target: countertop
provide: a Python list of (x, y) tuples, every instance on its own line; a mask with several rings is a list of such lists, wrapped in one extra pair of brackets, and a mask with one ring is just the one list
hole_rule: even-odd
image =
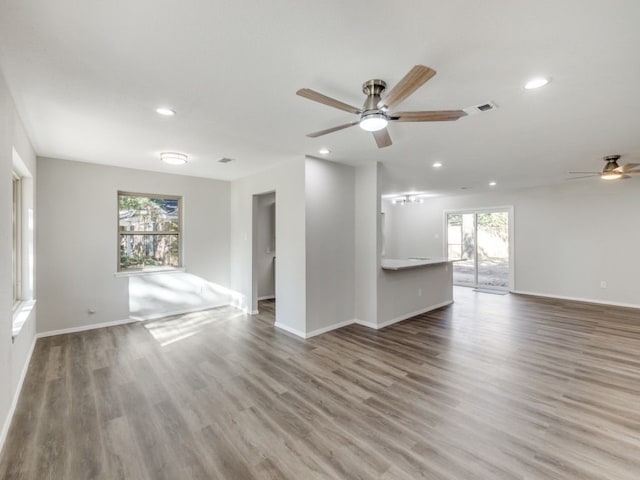
[(423, 258), (393, 259), (386, 258), (381, 260), (381, 268), (385, 270), (401, 270), (422, 267), (458, 261), (445, 258), (428, 258)]

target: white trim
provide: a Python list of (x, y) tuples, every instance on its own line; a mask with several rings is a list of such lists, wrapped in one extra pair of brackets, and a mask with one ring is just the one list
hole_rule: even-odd
[(453, 303), (453, 300), (447, 300), (447, 301), (428, 307), (419, 310), (411, 313), (405, 314), (395, 318), (378, 324), (376, 329), (381, 329), (388, 326), (401, 321), (406, 320), (415, 316), (426, 313), (430, 311), (450, 305)]
[(366, 322), (358, 319), (354, 319), (341, 322), (325, 327), (306, 333), (302, 331), (295, 329), (281, 323), (276, 322), (274, 325), (275, 327), (286, 331), (304, 339), (306, 339), (344, 327), (353, 324), (358, 324), (373, 329), (378, 330), (396, 323), (430, 311), (450, 305), (454, 303), (452, 299), (444, 302), (418, 310), (384, 322), (379, 324), (375, 324), (371, 322)]
[(9, 409), (3, 426), (0, 432), (0, 452), (2, 452), (13, 418), (17, 405), (30, 363), (31, 358), (36, 344), (37, 336), (34, 336), (30, 349), (22, 369), (20, 377)]
[(152, 320), (156, 320), (168, 317), (173, 316), (197, 312), (229, 305), (230, 304), (223, 303), (223, 304), (200, 307), (169, 312), (165, 312), (143, 316), (132, 316), (126, 319), (114, 321), (80, 326), (50, 331), (38, 333), (36, 338), (42, 338), (52, 336), (79, 332), (96, 329), (103, 328), (144, 321)]
[(402, 315), (393, 319), (383, 322), (379, 324), (375, 324), (371, 322), (366, 322), (356, 319), (354, 323), (370, 328), (378, 330), (399, 322), (427, 312), (453, 304), (453, 300), (449, 300), (438, 304), (424, 308), (417, 311)]
[(306, 333), (305, 338), (310, 338), (322, 334), (356, 323), (356, 319), (346, 320), (347, 321), (340, 322)]
[(355, 325), (356, 324), (367, 327), (373, 329), (377, 329), (377, 324), (373, 322), (367, 322), (362, 320), (356, 319), (354, 321)]
[(302, 338), (306, 338), (305, 333), (299, 330), (293, 328), (281, 323), (276, 322), (274, 325), (275, 327), (295, 335)]
[(259, 312), (256, 308), (256, 310), (251, 310), (245, 309), (245, 313), (247, 313), (249, 315), (255, 315), (259, 314)]
[(132, 270), (126, 270), (114, 272), (114, 277), (126, 277), (141, 276), (161, 274), (184, 273), (186, 269), (183, 267), (159, 267), (155, 268), (152, 268)]
[(36, 302), (35, 298), (31, 300), (23, 300), (18, 302), (13, 311), (12, 318), (12, 338), (15, 342), (15, 339), (19, 334), (29, 318), (34, 307), (35, 307)]
[(90, 330), (114, 326), (137, 322), (137, 320), (130, 318), (122, 320), (86, 325), (75, 327), (38, 333), (36, 336), (38, 338), (43, 338), (58, 335), (73, 333)]
[(274, 296), (276, 295), (268, 295), (266, 296), (262, 296), (257, 298), (258, 301), (265, 300), (269, 300), (277, 298)]
[(640, 304), (636, 304), (621, 302), (615, 302), (579, 297), (566, 296), (550, 294), (532, 292), (526, 291), (519, 291), (515, 290), (510, 293), (525, 295), (534, 296), (564, 300), (588, 303), (603, 305), (623, 307), (631, 308), (640, 309)]

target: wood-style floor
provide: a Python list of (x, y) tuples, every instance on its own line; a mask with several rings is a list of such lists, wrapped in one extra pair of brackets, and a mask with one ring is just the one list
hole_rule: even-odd
[(39, 339), (0, 464), (1, 479), (175, 479), (296, 479), (456, 479), (595, 479), (636, 480), (640, 478), (640, 313), (636, 310), (511, 295), (501, 296), (456, 289), (456, 304), (377, 331), (355, 325), (304, 341), (273, 328), (273, 303), (262, 303), (259, 317), (247, 317), (228, 307), (169, 319)]

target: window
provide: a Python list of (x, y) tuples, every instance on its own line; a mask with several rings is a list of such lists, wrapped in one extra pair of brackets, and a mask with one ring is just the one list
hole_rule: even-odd
[(118, 203), (119, 217), (118, 238), (119, 260), (118, 271), (125, 271), (151, 269), (166, 267), (176, 268), (181, 266), (181, 197), (164, 195), (153, 195), (122, 192), (118, 192)]
[(19, 304), (22, 298), (22, 281), (21, 279), (22, 261), (21, 247), (22, 243), (22, 218), (21, 185), (21, 178), (14, 171), (12, 181), (12, 205), (13, 231), (12, 235), (13, 239), (12, 248), (12, 272), (13, 294), (13, 308), (15, 309)]

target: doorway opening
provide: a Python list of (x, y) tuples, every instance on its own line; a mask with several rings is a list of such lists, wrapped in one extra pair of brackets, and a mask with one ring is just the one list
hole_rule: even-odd
[(513, 216), (513, 207), (501, 207), (489, 209), (452, 211), (445, 212), (445, 233), (448, 259), (460, 260), (453, 264), (453, 284), (483, 289), (508, 291), (513, 289), (513, 236), (512, 232)]
[(270, 192), (253, 196), (253, 276), (252, 313), (263, 313), (267, 315), (272, 315), (275, 322), (276, 280), (276, 196), (275, 192)]

